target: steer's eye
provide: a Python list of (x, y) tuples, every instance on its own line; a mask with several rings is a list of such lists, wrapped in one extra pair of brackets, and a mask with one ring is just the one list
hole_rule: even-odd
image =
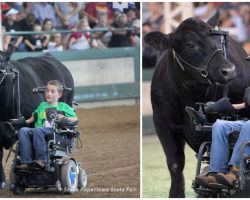
[(195, 48), (195, 45), (192, 43), (186, 43), (186, 47), (189, 48)]

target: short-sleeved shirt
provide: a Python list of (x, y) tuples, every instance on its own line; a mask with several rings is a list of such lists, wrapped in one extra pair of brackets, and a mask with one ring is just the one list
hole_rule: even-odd
[(56, 106), (52, 105), (47, 102), (42, 102), (38, 107), (32, 114), (34, 116), (35, 113), (37, 113), (37, 118), (35, 123), (35, 127), (40, 127), (45, 126), (46, 117), (46, 113), (45, 112), (47, 108), (54, 108), (58, 111), (62, 112), (64, 116), (69, 117), (76, 117), (76, 113), (75, 113), (74, 109), (67, 104), (62, 102), (58, 102)]

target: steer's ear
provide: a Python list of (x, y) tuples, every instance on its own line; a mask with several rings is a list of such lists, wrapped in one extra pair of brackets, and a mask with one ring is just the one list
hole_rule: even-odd
[(220, 13), (218, 9), (217, 9), (215, 14), (206, 22), (213, 27), (218, 26), (219, 25), (220, 17)]
[(144, 41), (150, 45), (154, 48), (158, 50), (162, 51), (168, 48), (169, 46), (170, 48), (170, 34), (167, 35), (163, 33), (159, 32), (152, 32), (148, 33), (144, 38)]
[(9, 60), (10, 60), (11, 57), (15, 49), (14, 45), (10, 44), (9, 43), (7, 51), (5, 53), (6, 59)]

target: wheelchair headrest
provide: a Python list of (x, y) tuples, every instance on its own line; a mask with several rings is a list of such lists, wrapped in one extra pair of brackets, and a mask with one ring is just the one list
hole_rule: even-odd
[[(41, 87), (37, 87), (33, 88), (33, 91), (31, 92), (36, 93), (44, 93), (45, 92), (46, 86), (39, 86)], [(63, 86), (63, 92), (68, 92), (72, 90), (72, 88), (69, 88), (64, 85)]]

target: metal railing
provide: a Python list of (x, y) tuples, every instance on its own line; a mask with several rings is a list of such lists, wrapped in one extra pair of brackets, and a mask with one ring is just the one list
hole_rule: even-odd
[(6, 32), (2, 33), (2, 35), (27, 35), (44, 34), (48, 34), (61, 33), (65, 33), (65, 34), (69, 33), (80, 32), (84, 33), (88, 32), (92, 34), (92, 33), (97, 32), (120, 31), (137, 31), (141, 29), (137, 28), (93, 28), (95, 29), (83, 30), (61, 30), (43, 31), (36, 32), (34, 31), (24, 31)]

